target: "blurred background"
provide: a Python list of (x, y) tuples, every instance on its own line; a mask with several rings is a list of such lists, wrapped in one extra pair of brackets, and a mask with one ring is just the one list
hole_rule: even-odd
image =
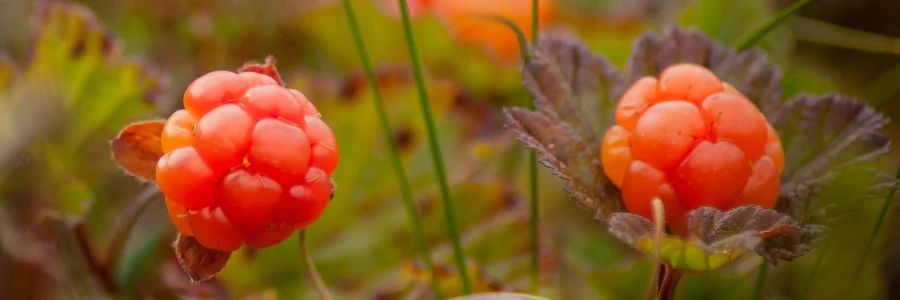
[[(320, 220), (309, 228), (310, 247), (321, 274), (339, 299), (416, 299), (428, 293), (428, 277), (418, 259), (370, 96), (340, 0), (214, 1), (54, 1), (0, 0), (0, 299), (195, 298), (302, 299), (317, 297), (304, 270), (295, 238), (263, 250), (238, 250), (217, 279), (193, 286), (175, 262), (170, 244), (176, 234), (166, 215), (164, 201), (152, 184), (140, 182), (122, 173), (111, 158), (108, 143), (124, 125), (139, 120), (164, 118), (181, 106), (181, 94), (192, 79), (215, 69), (231, 70), (274, 54), (287, 85), (305, 92), (335, 132), (341, 149), (341, 162), (334, 176), (338, 191)], [(529, 250), (526, 152), (502, 126), (501, 108), (531, 101), (522, 87), (517, 44), (510, 30), (493, 23), (464, 24), (458, 18), (466, 6), (438, 1), (413, 1), (414, 25), (469, 264), (478, 291), (529, 291)], [(861, 97), (893, 119), (900, 119), (900, 2), (891, 0), (819, 0), (811, 3), (758, 44), (783, 71), (785, 98), (801, 93), (835, 92)], [(886, 193), (860, 193), (874, 181), (850, 171), (827, 187), (821, 196), (839, 210), (835, 227), (817, 249), (794, 262), (770, 267), (764, 296), (773, 299), (862, 299), (900, 297), (900, 223), (893, 205), (860, 280), (851, 287), (845, 278), (856, 270)], [(540, 285), (537, 294), (557, 299), (635, 299), (645, 296), (653, 263), (619, 242), (562, 192), (562, 182), (540, 169)], [(734, 44), (794, 1), (727, 0), (541, 0), (541, 30), (573, 33), (620, 68), (625, 65), (633, 41), (645, 31), (659, 31), (671, 23), (696, 28), (723, 43)], [(358, 0), (353, 3), (378, 76), (393, 131), (412, 183), (433, 258), (444, 271), (442, 284), (449, 295), (459, 293), (408, 57), (395, 0)], [(695, 299), (746, 299), (752, 292), (759, 258), (748, 256), (717, 272), (686, 274), (677, 297)], [(528, 29), (531, 0), (509, 0), (483, 9), (485, 13), (503, 15)], [(892, 175), (900, 162), (896, 149), (873, 165)], [(900, 137), (900, 127), (891, 123), (886, 130), (893, 141)]]

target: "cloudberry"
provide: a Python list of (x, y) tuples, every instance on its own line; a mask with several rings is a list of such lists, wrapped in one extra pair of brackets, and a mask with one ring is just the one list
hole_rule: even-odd
[(321, 119), (314, 105), (300, 92), (280, 86), (273, 78), (263, 74), (250, 72), (234, 73), (226, 71), (214, 71), (198, 78), (187, 88), (183, 99), (184, 109), (176, 111), (167, 119), (161, 139), (164, 156), (157, 162), (156, 179), (166, 199), (166, 205), (171, 221), (181, 234), (194, 237), (206, 247), (223, 251), (233, 251), (245, 244), (256, 248), (274, 245), (288, 237), (293, 231), (308, 226), (321, 215), (331, 195), (331, 175), (338, 161), (338, 148), (332, 131)]
[(677, 64), (667, 68), (660, 73), (659, 79), (651, 77), (641, 78), (625, 91), (618, 104), (615, 113), (615, 125), (607, 130), (602, 144), (601, 157), (604, 172), (613, 184), (621, 188), (625, 206), (629, 211), (652, 219), (651, 199), (660, 198), (664, 205), (668, 229), (680, 234), (686, 234), (687, 212), (700, 207), (708, 206), (724, 210), (739, 206), (756, 204), (766, 208), (773, 208), (777, 199), (784, 162), (783, 150), (777, 133), (751, 101), (730, 85), (721, 81), (705, 67), (693, 64)]

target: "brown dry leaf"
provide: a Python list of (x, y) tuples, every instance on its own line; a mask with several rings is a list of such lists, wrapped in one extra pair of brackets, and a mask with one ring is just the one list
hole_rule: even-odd
[(517, 134), (518, 139), (536, 152), (540, 162), (565, 181), (565, 190), (582, 205), (594, 213), (595, 218), (603, 220), (612, 212), (621, 210), (622, 205), (618, 191), (604, 175), (599, 156), (602, 136), (612, 120), (612, 112), (623, 87), (624, 78), (607, 60), (591, 51), (577, 40), (556, 35), (544, 35), (541, 40), (532, 60), (526, 64), (524, 71), (525, 85), (535, 97), (536, 112), (521, 108), (508, 108), (504, 110), (507, 120), (506, 127)]
[(213, 277), (222, 270), (230, 257), (231, 253), (207, 248), (201, 245), (195, 238), (178, 234), (173, 244), (177, 260), (182, 269), (188, 274), (192, 282), (196, 284), (207, 280)]
[(160, 120), (154, 120), (134, 123), (127, 126), (118, 134), (117, 138), (111, 141), (111, 147), (114, 158), (121, 167), (129, 174), (144, 180), (151, 181), (155, 181), (155, 170), (157, 162), (163, 154), (160, 138), (164, 126), (164, 122)]

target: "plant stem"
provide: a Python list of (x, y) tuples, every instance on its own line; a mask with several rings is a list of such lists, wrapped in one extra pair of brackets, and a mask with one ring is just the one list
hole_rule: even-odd
[(353, 11), (351, 0), (343, 0), (346, 15), (363, 68), (371, 89), (377, 115), (382, 132), (389, 149), (389, 155), (392, 167), (400, 189), (408, 219), (412, 227), (412, 235), (421, 259), (430, 273), (430, 281), (432, 290), (436, 299), (444, 299), (443, 294), (438, 283), (437, 272), (432, 262), (427, 245), (423, 228), (414, 201), (411, 187), (400, 157), (398, 148), (392, 136), (387, 114), (383, 104), (377, 79), (365, 46), (358, 21)]
[[(530, 204), (529, 223), (531, 239), (530, 246), (530, 252), (531, 282), (532, 290), (536, 291), (538, 287), (539, 265), (539, 212), (538, 191), (537, 168), (537, 161), (535, 152), (530, 151), (528, 157), (529, 180), (530, 192)], [(532, 45), (537, 45), (538, 41), (538, 36), (539, 20), (538, 16), (539, 12), (539, 0), (532, 0), (532, 31), (531, 31)], [(529, 108), (533, 109), (534, 105), (533, 101), (529, 101)], [(526, 53), (522, 53), (523, 58), (531, 56)]]
[(116, 222), (112, 229), (111, 239), (107, 248), (105, 261), (103, 263), (110, 274), (115, 270), (123, 250), (133, 228), (140, 216), (152, 202), (159, 191), (157, 185), (151, 185), (138, 194), (136, 198), (132, 201)]
[(320, 296), (320, 300), (331, 300), (332, 297), (328, 289), (323, 280), (318, 272), (314, 262), (308, 250), (305, 236), (306, 230), (304, 229), (299, 232), (299, 239), (301, 254), (305, 263), (307, 266), (308, 275), (310, 276)]
[(453, 202), (451, 198), (440, 148), (431, 111), (420, 60), (414, 38), (406, 0), (398, 0), (401, 11), (406, 40), (410, 55), (423, 116), (426, 127), (433, 162), (442, 199), (447, 228), (449, 234), (452, 240), (455, 260), (462, 284), (463, 295), (471, 293), (471, 288), (465, 259), (459, 235)]
[(900, 89), (900, 85), (895, 84), (900, 81), (900, 63), (897, 63), (873, 80), (870, 83), (864, 90), (864, 97), (873, 107), (877, 108), (882, 104), (884, 100), (889, 98), (897, 93)]
[(804, 288), (801, 293), (799, 299), (807, 299), (810, 290), (812, 286), (814, 277), (818, 272), (830, 247), (830, 240), (827, 240), (820, 250), (820, 252), (815, 261), (813, 267), (810, 271), (805, 284)]
[(757, 300), (762, 299), (763, 292), (763, 288), (764, 288), (767, 275), (768, 264), (767, 261), (763, 260), (758, 270), (753, 296), (752, 300), (753, 299)]
[(656, 299), (661, 300), (669, 300), (674, 299), (676, 289), (679, 282), (682, 276), (682, 272), (672, 267), (667, 264), (663, 264), (663, 268), (662, 279), (660, 282)]
[[(893, 187), (890, 191), (884, 201), (874, 227), (865, 246), (864, 251), (854, 273), (852, 283), (855, 284), (859, 278), (867, 260), (873, 245), (879, 233), (886, 215), (893, 201), (897, 188)], [(900, 179), (900, 169), (898, 169), (895, 178)]]
[(774, 29), (783, 23), (787, 18), (795, 13), (800, 9), (812, 2), (812, 0), (800, 0), (782, 10), (772, 18), (768, 20), (765, 24), (738, 41), (736, 48), (740, 51), (742, 51), (750, 48), (757, 44), (761, 39)]
[(108, 271), (108, 268), (98, 259), (88, 236), (84, 222), (80, 220), (72, 224), (70, 228), (75, 238), (75, 240), (91, 272), (101, 284), (106, 292), (112, 295), (116, 294), (117, 289)]

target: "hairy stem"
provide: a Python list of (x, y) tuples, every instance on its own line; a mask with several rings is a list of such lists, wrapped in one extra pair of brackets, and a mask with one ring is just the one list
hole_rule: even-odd
[(320, 275), (310, 254), (308, 250), (305, 236), (306, 230), (301, 230), (299, 233), (299, 239), (301, 254), (304, 261), (307, 266), (307, 270), (308, 274), (312, 280), (322, 300), (329, 300), (333, 299), (324, 281)]
[(84, 258), (91, 272), (101, 284), (105, 291), (111, 295), (113, 295), (118, 291), (106, 267), (98, 258), (92, 245), (83, 221), (77, 221), (69, 227), (73, 234), (78, 247)]
[(120, 216), (113, 227), (112, 232), (112, 237), (107, 248), (105, 260), (103, 264), (110, 274), (116, 267), (133, 228), (140, 216), (146, 209), (155, 197), (159, 191), (157, 185), (152, 185), (140, 192), (137, 196)]
[(389, 155), (392, 167), (400, 189), (408, 219), (413, 231), (412, 235), (421, 260), (430, 272), (431, 287), (436, 299), (443, 299), (443, 294), (438, 283), (437, 272), (432, 262), (420, 218), (416, 208), (410, 184), (399, 154), (398, 148), (392, 136), (387, 114), (383, 104), (377, 79), (364, 43), (358, 21), (353, 11), (351, 0), (343, 0), (346, 15), (363, 68), (371, 90), (379, 123), (389, 149)]
[(662, 276), (659, 285), (656, 300), (669, 300), (674, 299), (676, 289), (679, 282), (682, 276), (682, 272), (674, 268), (667, 264), (662, 264)]
[(471, 286), (466, 265), (465, 257), (459, 236), (454, 206), (450, 193), (446, 177), (446, 173), (431, 111), (430, 104), (420, 60), (414, 37), (406, 0), (398, 0), (401, 11), (404, 29), (408, 48), (411, 59), (421, 108), (427, 132), (431, 155), (437, 178), (443, 206), (447, 229), (453, 244), (454, 256), (462, 284), (463, 295), (471, 293)]

